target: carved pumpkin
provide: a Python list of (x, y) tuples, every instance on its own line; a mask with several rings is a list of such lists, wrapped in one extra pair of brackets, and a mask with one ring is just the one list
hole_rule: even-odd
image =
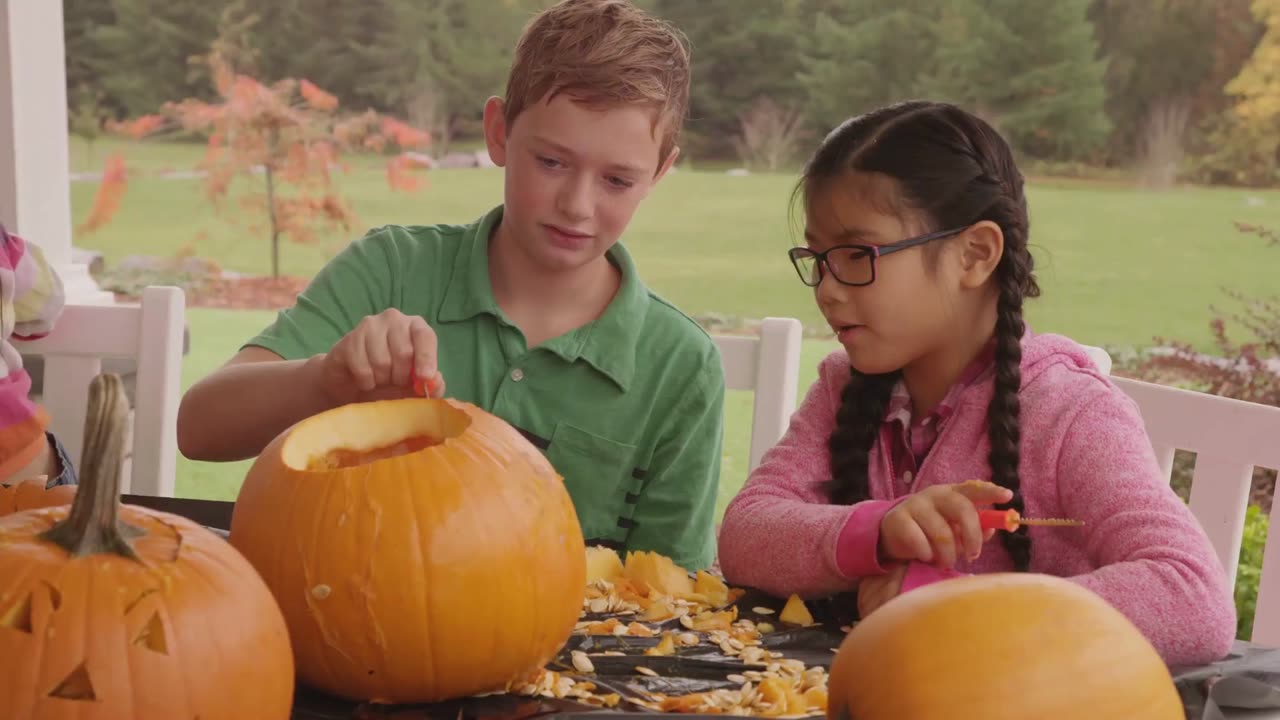
[(46, 489), (47, 481), (46, 476), (41, 475), (28, 478), (19, 482), (0, 485), (0, 517), (24, 510), (69, 505), (75, 495), (76, 485), (61, 485)]
[(173, 718), (284, 720), (290, 716), (294, 686), (293, 669), (286, 627), (270, 593), (248, 564), (224, 539), (183, 517), (119, 504), (118, 488), (128, 404), (118, 375), (100, 375), (92, 382), (80, 490), (71, 506), (31, 510), (0, 518), (0, 717), (90, 720)]
[(852, 720), (907, 720), (945, 718), (956, 720), (1077, 720), (1179, 720), (1186, 715), (1168, 669), (1151, 644), (1129, 620), (1100, 597), (1071, 581), (1046, 575), (1005, 573), (952, 579), (912, 591), (888, 602), (855, 626), (840, 646), (830, 670), (828, 718)]
[(396, 703), (429, 702), (498, 690), (549, 662), (568, 638), (581, 613), (586, 587), (586, 550), (576, 512), (562, 480), (542, 454), (510, 425), (473, 405), (453, 400), (409, 398), (348, 405), (307, 418), (279, 435), (257, 458), (243, 483), (232, 517), (230, 541), (254, 564), (276, 596), (289, 627), (301, 682), (327, 693), (352, 700)]

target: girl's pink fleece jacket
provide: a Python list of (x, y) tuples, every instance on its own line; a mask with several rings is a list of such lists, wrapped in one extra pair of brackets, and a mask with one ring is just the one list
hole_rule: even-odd
[[(1086, 521), (1082, 528), (1031, 527), (1031, 571), (1069, 578), (1100, 595), (1130, 619), (1170, 665), (1200, 664), (1223, 658), (1233, 643), (1236, 619), (1232, 591), (1204, 531), (1162, 477), (1135, 403), (1095, 368), (1081, 346), (1066, 337), (1028, 332), (1023, 342), (1020, 479), (1027, 517), (1068, 517)], [(726, 580), (780, 595), (821, 596), (854, 589), (859, 577), (886, 572), (876, 561), (880, 521), (889, 509), (909, 493), (932, 485), (990, 478), (986, 415), (993, 388), (990, 371), (962, 392), (910, 489), (895, 475), (882, 442), (872, 450), (869, 471), (871, 499), (852, 506), (831, 505), (820, 485), (831, 478), (828, 442), (851, 366), (842, 348), (820, 362), (819, 377), (792, 418), (787, 434), (764, 458), (726, 510), (719, 538), (719, 563)], [(994, 536), (976, 561), (958, 560), (955, 571), (970, 573), (1012, 571), (1012, 562)], [(903, 591), (955, 574), (914, 562), (904, 581)]]

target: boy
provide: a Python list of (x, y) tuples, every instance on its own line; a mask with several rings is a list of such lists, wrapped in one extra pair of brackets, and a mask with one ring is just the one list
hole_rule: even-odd
[(323, 269), (289, 309), (218, 371), (189, 390), (180, 407), (177, 436), (184, 456), (205, 461), (253, 457), (280, 432), (305, 417), (345, 403), (410, 395), (413, 376), (428, 380), (433, 393), (472, 402), (512, 424), (548, 455), (572, 496), (587, 541), (625, 550), (657, 550), (690, 569), (709, 567), (714, 559), (713, 517), (720, 465), (724, 381), (718, 350), (700, 326), (646, 289), (619, 239), (641, 201), (673, 164), (688, 97), (690, 60), (678, 32), (622, 0), (564, 0), (532, 19), (516, 48), (504, 99), (490, 98), (484, 109), (484, 132), (490, 156), (505, 172), (504, 203), (471, 224), (376, 228), (349, 246)]

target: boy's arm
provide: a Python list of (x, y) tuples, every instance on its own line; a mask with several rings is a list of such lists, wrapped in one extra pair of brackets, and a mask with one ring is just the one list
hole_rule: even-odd
[(232, 461), (254, 457), (281, 432), (302, 419), (333, 407), (320, 381), (322, 354), (305, 360), (284, 360), (276, 353), (265, 348), (251, 345), (242, 349), (221, 368), (192, 386), (181, 399), (177, 423), (177, 438), (180, 451), (186, 458), (205, 461)]
[(12, 298), (15, 325), (12, 333), (16, 339), (29, 340), (41, 337), (49, 333), (63, 308), (65, 299), (63, 286), (60, 278), (48, 262), (40, 246), (29, 242), (0, 228), (0, 234), (4, 242), (3, 259), (5, 267), (13, 272), (14, 291)]
[(688, 570), (705, 569), (713, 564), (715, 557), (714, 517), (718, 493), (723, 441), (724, 383), (723, 371), (718, 355), (713, 353), (703, 365), (697, 378), (683, 395), (684, 401), (671, 412), (671, 420), (648, 468), (649, 474), (632, 517), (635, 524), (626, 541), (626, 548), (657, 551)]
[(276, 320), (241, 349), (228, 363), (191, 387), (181, 400), (176, 431), (180, 450), (187, 458), (209, 461), (230, 461), (254, 457), (281, 432), (303, 419), (334, 406), (320, 381), (323, 355), (366, 316), (374, 315), (390, 306), (391, 269), (383, 237), (375, 231), (350, 244), (318, 273), (291, 308), (280, 312)]

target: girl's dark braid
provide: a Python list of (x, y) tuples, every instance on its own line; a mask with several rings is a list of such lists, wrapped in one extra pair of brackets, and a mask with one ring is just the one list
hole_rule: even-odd
[[(1020, 455), (1019, 402), (1021, 350), (1021, 339), (1025, 328), (1022, 315), (1023, 292), (1016, 277), (1016, 269), (1001, 273), (995, 332), (995, 371), (994, 392), (988, 410), (988, 426), (990, 446), (989, 461), (993, 482), (1014, 492), (1012, 500), (997, 507), (1003, 509), (1012, 508), (1021, 513), (1025, 511), (1018, 471)], [(1001, 533), (1001, 539), (1017, 571), (1027, 571), (1030, 561), (1030, 541), (1024, 525), (1015, 532)], [(1020, 265), (1007, 254), (999, 265)]]
[[(1020, 490), (1019, 468), (1020, 456), (1020, 433), (1021, 341), (1025, 328), (1022, 312), (1024, 298), (1039, 296), (1039, 289), (1032, 272), (1034, 260), (1027, 248), (1028, 226), (1021, 176), (1014, 166), (991, 168), (981, 180), (1002, 186), (1002, 191), (987, 215), (997, 220), (1005, 236), (1004, 251), (995, 273), (999, 291), (995, 329), (995, 367), (994, 392), (988, 409), (989, 459), (993, 483), (1014, 491), (1012, 501), (997, 506), (1002, 509), (1013, 508), (1021, 514), (1024, 510), (1024, 499)], [(1012, 560), (1016, 571), (1028, 571), (1032, 545), (1024, 525), (1014, 533), (1001, 533), (1002, 543)]]
[(832, 502), (838, 504), (853, 504), (870, 498), (868, 472), (870, 452), (877, 438), (890, 397), (899, 373), (880, 375), (866, 375), (854, 369), (842, 393), (841, 404), (836, 417), (836, 426), (829, 439), (832, 477), (827, 489)]

